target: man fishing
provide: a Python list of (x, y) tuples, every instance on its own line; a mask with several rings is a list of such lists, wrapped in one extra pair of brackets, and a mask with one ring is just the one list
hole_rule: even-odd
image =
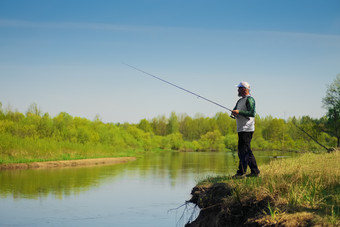
[(255, 127), (255, 123), (254, 119), (255, 115), (255, 102), (254, 98), (249, 95), (250, 85), (246, 82), (241, 82), (238, 86), (238, 96), (241, 97), (236, 104), (235, 108), (232, 110), (200, 95), (154, 75), (140, 69), (129, 64), (123, 63), (125, 65), (136, 70), (170, 85), (193, 95), (204, 100), (214, 104), (231, 112), (231, 117), (236, 118), (237, 126), (237, 130), (239, 139), (238, 144), (239, 168), (236, 175), (233, 177), (237, 178), (246, 176), (247, 165), (249, 165), (251, 172), (248, 176), (258, 176), (260, 172), (257, 166), (255, 158), (251, 150), (250, 144)]
[[(252, 138), (255, 128), (255, 101), (253, 97), (249, 94), (250, 88), (249, 83), (245, 82), (241, 82), (237, 85), (238, 89), (238, 96), (241, 97), (237, 102), (235, 107), (232, 112), (232, 117), (236, 118), (237, 129), (238, 135), (238, 146), (239, 166), (236, 175), (233, 176), (233, 178), (253, 177), (257, 177), (260, 173), (257, 165), (256, 160), (251, 149), (251, 142)], [(246, 176), (247, 166), (250, 166), (251, 173)]]

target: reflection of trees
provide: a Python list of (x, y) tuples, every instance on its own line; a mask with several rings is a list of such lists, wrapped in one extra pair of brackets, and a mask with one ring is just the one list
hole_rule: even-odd
[[(237, 151), (236, 153), (228, 152), (190, 152), (186, 153), (178, 152), (163, 152), (158, 154), (147, 154), (144, 158), (140, 159), (130, 166), (130, 168), (136, 168), (139, 172), (139, 177), (167, 178), (171, 182), (176, 182), (180, 180), (187, 180), (194, 175), (203, 174), (210, 174), (221, 175), (232, 174), (237, 170), (238, 162)], [(269, 151), (260, 151), (258, 152), (254, 152), (257, 159), (258, 164), (261, 165), (270, 161), (274, 157), (278, 157), (293, 156), (298, 154), (293, 153), (289, 153)]]
[(151, 174), (153, 177), (168, 178), (172, 182), (176, 182), (180, 176), (182, 178), (179, 180), (193, 180), (191, 179), (185, 179), (190, 177), (194, 174), (206, 173), (217, 174), (227, 174), (229, 170), (236, 168), (231, 153), (219, 152), (215, 153), (199, 152), (182, 153), (180, 152), (164, 152), (158, 155), (151, 154), (147, 155), (143, 158), (137, 161), (140, 177), (149, 177)]
[[(0, 196), (7, 196), (12, 194), (14, 198), (34, 198), (45, 197), (51, 194), (60, 198), (74, 194), (78, 194), (100, 185), (107, 181), (111, 181), (118, 176), (122, 176), (126, 178), (157, 179), (156, 180), (162, 179), (169, 182), (174, 186), (178, 182), (183, 182), (192, 180), (192, 176), (212, 174), (230, 174), (236, 171), (238, 162), (237, 153), (234, 157), (231, 152), (193, 152), (189, 153), (175, 152), (169, 152), (150, 153), (133, 162), (108, 166), (103, 166), (76, 168), (42, 169), (14, 170), (10, 170), (0, 171)], [(270, 156), (275, 156), (279, 155), (271, 152), (259, 152), (255, 154), (260, 165), (268, 161)]]
[[(35, 198), (47, 196), (52, 194), (60, 198), (73, 194), (77, 194), (92, 187), (98, 186), (100, 182), (99, 181), (104, 179), (113, 177), (120, 173), (120, 169), (115, 166), (105, 166), (99, 167), (74, 168), (64, 168), (42, 169), (10, 170), (0, 171), (0, 196), (6, 196), (12, 193), (14, 198)], [(104, 173), (108, 171), (108, 167), (110, 171), (110, 175)]]

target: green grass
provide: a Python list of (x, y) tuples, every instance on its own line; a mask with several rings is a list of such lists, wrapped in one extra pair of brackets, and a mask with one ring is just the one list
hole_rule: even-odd
[(102, 144), (87, 144), (73, 143), (64, 141), (58, 142), (53, 140), (45, 139), (21, 138), (10, 135), (0, 135), (0, 164), (23, 163), (46, 161), (67, 160), (112, 157), (132, 157), (130, 156), (138, 157), (142, 155), (145, 151), (139, 148), (134, 149), (123, 147), (118, 147)]
[(253, 196), (260, 199), (268, 195), (275, 199), (275, 204), (269, 204), (267, 215), (272, 219), (278, 220), (285, 215), (294, 213), (303, 212), (311, 213), (315, 214), (322, 219), (324, 223), (332, 225), (339, 224), (340, 212), (340, 151), (331, 153), (319, 154), (308, 153), (304, 154), (299, 157), (280, 160), (273, 160), (270, 164), (260, 167), (261, 172), (261, 176), (256, 178), (233, 179), (229, 176), (225, 176), (209, 177), (198, 183), (201, 184), (209, 184), (225, 182), (234, 187), (235, 191), (235, 198), (241, 201), (243, 197), (248, 197)]

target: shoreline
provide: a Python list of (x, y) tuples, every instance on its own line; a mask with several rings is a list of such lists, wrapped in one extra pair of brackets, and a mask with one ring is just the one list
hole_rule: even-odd
[(137, 157), (115, 157), (113, 158), (103, 158), (81, 159), (71, 160), (49, 161), (40, 162), (22, 163), (0, 164), (0, 170), (5, 170), (26, 169), (49, 168), (57, 168), (74, 167), (78, 167), (102, 165), (108, 165), (124, 163), (131, 161), (135, 161)]
[(195, 220), (189, 220), (185, 227), (199, 227), (204, 226), (223, 227), (227, 225), (234, 226), (340, 226), (339, 213), (339, 194), (340, 170), (339, 166), (340, 152), (314, 154), (310, 152), (293, 159), (285, 159), (272, 161), (268, 164), (261, 166), (261, 175), (258, 177), (250, 177), (238, 179), (234, 179), (228, 175), (209, 177), (196, 184), (191, 193), (192, 197), (187, 203), (191, 203), (200, 208), (199, 214)]

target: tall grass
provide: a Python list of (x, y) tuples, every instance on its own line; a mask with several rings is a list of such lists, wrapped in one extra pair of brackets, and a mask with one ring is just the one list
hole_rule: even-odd
[[(323, 217), (327, 224), (339, 224), (340, 212), (340, 151), (331, 153), (323, 154), (318, 154), (308, 153), (304, 154), (299, 157), (280, 160), (273, 160), (270, 164), (260, 167), (261, 171), (261, 176), (256, 178), (237, 179), (232, 179), (227, 176), (221, 176), (214, 178), (210, 177), (199, 183), (201, 184), (223, 182), (227, 182), (234, 187), (237, 191), (236, 195), (246, 197), (253, 196), (257, 198), (262, 198), (268, 195), (275, 199), (275, 204), (269, 204), (269, 211), (280, 210), (279, 215), (276, 211), (275, 216), (283, 215), (284, 213), (305, 212), (310, 212), (315, 213), (319, 216)], [(274, 212), (270, 212), (270, 216), (274, 216)]]
[(137, 156), (144, 151), (141, 149), (122, 148), (104, 144), (94, 144), (88, 143), (86, 144), (74, 143), (67, 141), (56, 141), (46, 138), (42, 138), (34, 139), (30, 137), (22, 138), (8, 134), (0, 134), (0, 164), (17, 163), (23, 163), (40, 161), (63, 160), (67, 160), (91, 158), (133, 156)]
[(340, 200), (340, 152), (336, 152), (331, 154), (315, 154), (309, 153), (297, 158), (290, 159), (271, 162), (269, 166), (264, 166), (262, 169), (263, 176), (261, 180), (261, 188), (270, 188), (272, 195), (278, 195), (284, 199), (291, 208), (296, 209), (300, 208), (321, 209), (328, 213), (332, 207), (336, 207), (338, 214), (339, 212)]

